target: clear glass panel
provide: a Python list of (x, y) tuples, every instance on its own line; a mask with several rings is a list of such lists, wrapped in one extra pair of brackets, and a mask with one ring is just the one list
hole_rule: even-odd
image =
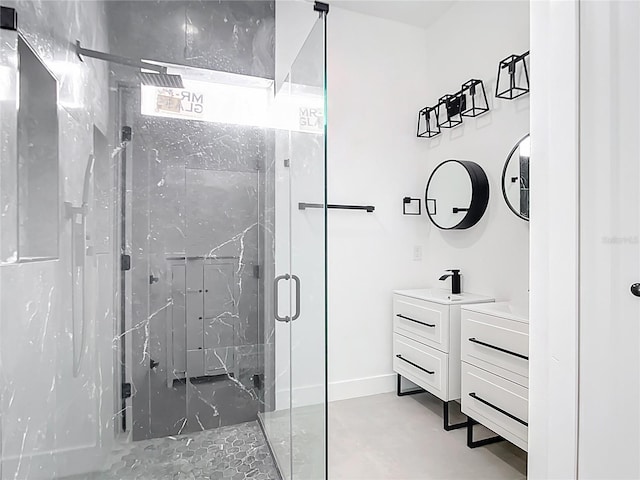
[(639, 293), (633, 285), (640, 282), (640, 189), (640, 146), (638, 140), (640, 125), (640, 95), (637, 87), (640, 82), (640, 5), (636, 2), (613, 1), (609, 2), (581, 2), (580, 7), (580, 278), (580, 341), (579, 470), (591, 478), (609, 478), (621, 473), (627, 478), (640, 477), (640, 466), (637, 453), (640, 449), (640, 311)]
[[(275, 323), (275, 382), (276, 398), (275, 410), (263, 413), (263, 425), (284, 479), (326, 479), (326, 287), (326, 248), (325, 117), (325, 40), (324, 19), (322, 15), (312, 29), (296, 59), (276, 98), (276, 115), (282, 128), (276, 132), (275, 193), (276, 273), (282, 275), (275, 293), (279, 300), (278, 316), (283, 320)], [(314, 204), (304, 210), (299, 207), (302, 202)]]
[[(274, 280), (271, 285), (265, 284), (269, 291), (265, 298), (272, 300), (266, 313), (274, 319), (273, 329), (269, 339), (264, 343), (274, 354), (264, 356), (268, 364), (265, 372), (266, 384), (272, 388), (271, 403), (265, 404), (265, 411), (261, 415), (262, 424), (273, 452), (281, 474), (286, 479), (291, 479), (291, 414), (290, 410), (291, 398), (291, 346), (290, 326), (288, 320), (291, 316), (290, 294), (288, 282), (291, 262), (290, 253), (290, 131), (285, 129), (276, 129), (275, 134), (275, 142), (274, 161), (268, 169), (267, 184), (270, 218), (270, 228), (266, 228), (267, 234), (267, 243), (271, 243), (271, 248), (275, 261), (270, 278)], [(290, 92), (290, 82), (287, 76), (276, 98), (276, 105), (287, 105)]]
[[(322, 16), (314, 26), (291, 69), (291, 97), (297, 105), (298, 126), (291, 129), (290, 209), (291, 215), (291, 270), (293, 277), (291, 285), (291, 387), (292, 473), (293, 479), (321, 479), (326, 477), (326, 233), (326, 176), (325, 83), (325, 22)], [(299, 203), (317, 204), (320, 208), (299, 209)]]
[[(304, 47), (284, 88), (285, 108), (278, 108), (273, 96), (275, 6), (273, 1), (55, 1), (7, 0), (18, 11), (19, 31), (0, 29), (0, 202), (0, 479), (52, 479), (279, 478), (258, 418), (268, 433), (284, 478), (324, 478), (325, 474), (325, 286), (324, 208), (299, 212), (298, 201), (324, 204), (324, 22), (321, 17)], [(46, 87), (57, 94), (57, 102), (38, 102), (43, 109), (30, 111), (33, 123), (47, 122), (47, 129), (24, 128), (18, 136), (21, 80), (39, 80), (29, 67), (51, 74)], [(20, 65), (19, 36), (34, 55)], [(19, 164), (21, 145), (34, 145), (27, 163)], [(36, 169), (32, 166), (54, 159), (55, 167)], [(35, 203), (20, 211), (20, 195)], [(36, 238), (39, 227), (48, 234)]]

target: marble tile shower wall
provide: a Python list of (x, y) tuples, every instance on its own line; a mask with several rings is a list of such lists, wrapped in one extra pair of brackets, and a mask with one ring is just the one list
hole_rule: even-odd
[[(266, 165), (272, 157), (273, 132), (256, 128), (140, 116), (140, 88), (121, 88), (120, 101), (124, 124), (133, 126), (134, 138), (127, 153), (131, 171), (130, 249), (132, 254), (131, 324), (132, 340), (130, 371), (134, 392), (132, 411), (134, 440), (202, 430), (252, 420), (273, 402), (272, 387), (263, 383), (274, 374), (264, 371), (274, 362), (265, 362), (265, 355), (273, 355), (273, 326), (265, 315), (265, 276), (275, 256), (266, 239), (270, 234), (274, 211), (266, 209), (275, 184), (267, 179)], [(260, 1), (242, 2), (153, 2), (153, 9), (143, 2), (112, 2), (107, 2), (111, 52), (127, 57), (142, 58), (225, 72), (269, 78), (274, 76), (274, 3)], [(184, 273), (177, 266), (180, 255), (190, 257), (214, 256), (213, 265), (222, 273), (224, 260), (233, 263), (232, 269), (219, 277), (231, 294), (221, 293), (210, 303), (214, 313), (206, 311), (207, 295), (189, 294), (194, 276), (202, 275), (202, 261), (187, 260)], [(179, 382), (183, 377), (199, 377), (203, 371), (194, 367), (204, 354), (204, 376), (223, 372), (222, 381)], [(200, 321), (197, 310), (204, 301), (204, 332), (195, 332), (203, 341), (199, 347), (189, 337), (192, 327)], [(186, 315), (187, 351), (177, 348), (176, 322)], [(176, 273), (187, 281), (185, 300), (176, 289)], [(118, 79), (131, 80), (123, 70)], [(159, 279), (150, 285), (149, 275)]]
[[(105, 8), (102, 2), (2, 0), (2, 5), (17, 9), (20, 32), (58, 80), (59, 182), (59, 252), (56, 260), (16, 264), (15, 250), (7, 253), (6, 234), (16, 236), (16, 225), (3, 229), (3, 263), (0, 269), (1, 294), (0, 309), (0, 361), (1, 475), (3, 479), (48, 478), (86, 467), (88, 460), (99, 448), (99, 441), (106, 447), (113, 436), (110, 420), (113, 415), (112, 342), (113, 334), (113, 262), (111, 230), (105, 230), (107, 237), (97, 240), (91, 270), (103, 296), (100, 301), (88, 301), (83, 361), (77, 378), (73, 373), (73, 358), (79, 356), (81, 319), (72, 312), (71, 225), (62, 208), (65, 201), (78, 206), (82, 201), (83, 179), (89, 156), (94, 151), (94, 126), (104, 134), (109, 135), (108, 69), (105, 65), (91, 60), (81, 63), (74, 52), (76, 40), (97, 49), (108, 49)], [(105, 174), (96, 190), (111, 192), (113, 188), (112, 166), (108, 157), (95, 167)], [(111, 225), (113, 210), (108, 198), (102, 198), (94, 217), (96, 222)], [(3, 168), (18, 160), (15, 155), (8, 155), (9, 143), (2, 143)], [(17, 199), (3, 197), (2, 212), (15, 208)], [(3, 41), (2, 50), (15, 47)]]
[[(90, 154), (94, 153), (96, 131), (110, 140), (117, 137), (115, 89), (121, 70), (91, 59), (79, 60), (74, 51), (76, 39), (88, 48), (129, 56), (271, 78), (274, 70), (273, 49), (274, 2), (192, 2), (3, 0), (2, 4), (18, 10), (20, 31), (58, 79), (59, 163), (59, 256), (53, 261), (13, 264), (11, 255), (3, 255), (0, 271), (0, 418), (1, 449), (0, 478), (24, 479), (57, 478), (101, 469), (107, 459), (118, 430), (120, 404), (116, 397), (120, 334), (116, 326), (118, 306), (115, 252), (117, 149), (111, 148), (95, 167), (96, 208), (92, 220), (95, 252), (88, 268), (86, 314), (83, 319), (72, 307), (71, 225), (64, 213), (64, 202), (80, 205), (85, 171)], [(244, 216), (225, 232), (233, 239), (233, 249), (242, 249), (244, 268), (238, 269), (237, 286), (244, 289), (238, 300), (238, 370), (226, 391), (213, 392), (194, 386), (193, 403), (180, 409), (180, 418), (195, 430), (243, 421), (249, 411), (263, 410), (270, 400), (253, 387), (253, 374), (264, 373), (265, 357), (274, 347), (262, 341), (274, 327), (261, 322), (266, 303), (265, 284), (253, 278), (253, 263), (271, 269), (265, 261), (273, 258), (271, 233), (274, 215), (263, 206), (273, 204), (273, 182), (265, 178), (263, 167), (272, 161), (272, 132), (250, 128), (158, 122), (130, 116), (140, 135), (139, 151), (151, 167), (138, 180), (152, 186), (144, 195), (157, 201), (147, 213), (148, 229), (143, 240), (150, 257), (142, 260), (133, 280), (152, 294), (142, 301), (132, 336), (135, 360), (148, 360), (164, 347), (165, 332), (147, 329), (168, 291), (151, 292), (147, 269), (167, 275), (166, 265), (155, 264), (177, 237), (181, 218), (191, 199), (183, 194), (180, 203), (170, 203), (178, 194), (175, 174), (188, 168), (241, 173), (236, 187), (245, 191)], [(151, 398), (154, 388), (148, 363), (133, 368), (147, 376), (136, 385), (139, 394)], [(147, 418), (166, 416), (173, 404), (150, 401)], [(210, 199), (231, 218), (235, 207), (223, 203), (213, 190)], [(73, 362), (81, 350), (83, 354), (79, 375), (74, 376)], [(217, 238), (209, 238), (210, 249), (224, 243)], [(250, 216), (258, 226), (254, 232), (246, 222)], [(206, 208), (198, 207), (190, 211), (199, 216)], [(223, 184), (218, 196), (231, 191)], [(147, 236), (167, 234), (167, 240)]]
[[(145, 326), (133, 329), (131, 372), (135, 394), (133, 398), (134, 439), (152, 438), (196, 431), (252, 420), (273, 401), (264, 395), (265, 385), (254, 385), (254, 374), (264, 378), (264, 360), (266, 339), (272, 344), (274, 325), (264, 315), (264, 276), (255, 273), (274, 261), (273, 253), (266, 249), (264, 237), (272, 232), (273, 212), (265, 210), (268, 183), (265, 166), (273, 141), (273, 131), (257, 128), (140, 116), (138, 92), (133, 90), (126, 100), (128, 106), (126, 116), (134, 131), (131, 152), (132, 176), (132, 317), (132, 324)], [(176, 310), (175, 284), (186, 278), (186, 323), (193, 325), (203, 315), (205, 324), (214, 327), (197, 333), (204, 341), (203, 348), (216, 343), (215, 358), (205, 364), (223, 365), (222, 373), (233, 375), (234, 382), (226, 382), (222, 379), (183, 383), (178, 378), (201, 376), (190, 371), (192, 364), (191, 354), (171, 343), (177, 332), (167, 332), (182, 313)], [(219, 292), (201, 293), (192, 281), (204, 278), (202, 257), (209, 257), (223, 287)], [(186, 269), (176, 274), (175, 265), (184, 265), (187, 256)], [(149, 272), (159, 280), (149, 285)], [(204, 288), (220, 284), (207, 282), (206, 273)], [(225, 270), (222, 264), (230, 261), (231, 270)], [(152, 359), (159, 364), (150, 370)], [(205, 314), (199, 311), (204, 300)], [(171, 364), (177, 372), (168, 371)], [(229, 338), (221, 338), (227, 330)], [(167, 374), (172, 384), (167, 386)]]
[(117, 1), (108, 1), (109, 28), (112, 53), (227, 72), (273, 79), (275, 67), (274, 52), (275, 2), (258, 0), (240, 1), (153, 1), (151, 5), (144, 1)]

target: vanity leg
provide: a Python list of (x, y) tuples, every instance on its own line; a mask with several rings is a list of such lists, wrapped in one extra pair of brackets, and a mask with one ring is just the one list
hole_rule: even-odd
[(468, 420), (460, 423), (454, 424), (453, 425), (449, 423), (449, 402), (443, 400), (443, 425), (445, 431), (449, 431), (462, 428), (468, 426)]
[(468, 416), (467, 429), (467, 446), (470, 448), (475, 448), (499, 442), (504, 440), (502, 437), (498, 436), (488, 438), (479, 440), (473, 440), (473, 426), (479, 423)]
[(400, 374), (397, 374), (397, 396), (404, 396), (416, 394), (423, 393), (426, 391), (422, 389), (420, 389), (412, 390), (404, 392), (401, 391), (401, 378), (402, 378)]

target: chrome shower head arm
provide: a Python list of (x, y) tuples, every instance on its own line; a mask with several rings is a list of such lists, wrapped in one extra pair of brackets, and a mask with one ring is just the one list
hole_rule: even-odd
[(83, 56), (121, 65), (153, 71), (162, 74), (167, 74), (167, 67), (150, 63), (139, 60), (132, 59), (94, 50), (83, 48), (79, 40), (76, 40), (76, 54), (81, 61), (84, 61)]

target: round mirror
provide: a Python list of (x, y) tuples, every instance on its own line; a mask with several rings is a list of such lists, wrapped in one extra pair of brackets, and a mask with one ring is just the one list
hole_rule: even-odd
[(511, 151), (505, 163), (502, 176), (502, 189), (504, 198), (508, 206), (516, 215), (525, 220), (529, 221), (529, 170), (530, 148), (530, 136), (527, 135), (517, 143)]
[(456, 229), (466, 229), (476, 224), (485, 212), (488, 203), (489, 193), (489, 187), (487, 177), (483, 169), (475, 162), (456, 160), (447, 160), (436, 167), (430, 177), (426, 187), (425, 200), (426, 209), (430, 220), (438, 228), (447, 230)]

